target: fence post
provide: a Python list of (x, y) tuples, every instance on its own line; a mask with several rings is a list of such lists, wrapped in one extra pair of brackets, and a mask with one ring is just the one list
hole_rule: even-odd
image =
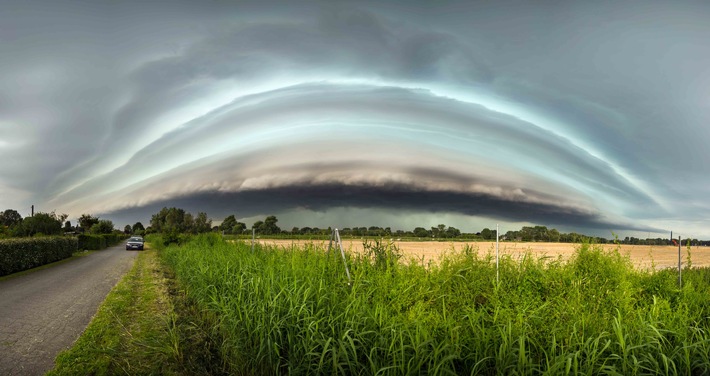
[(350, 287), (351, 283), (351, 277), (347, 263), (346, 258), (343, 247), (341, 238), (340, 237), (338, 229), (336, 227), (335, 232), (335, 236), (340, 247), (341, 253), (341, 254), (345, 268), (346, 273), (348, 278), (348, 284)]

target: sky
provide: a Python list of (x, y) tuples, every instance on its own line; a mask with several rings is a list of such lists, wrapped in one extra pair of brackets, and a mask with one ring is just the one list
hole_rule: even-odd
[(178, 206), (194, 213), (205, 212), (217, 223), (230, 214), (247, 223), (275, 214), (282, 228), (376, 226), (408, 229), (446, 224), (470, 233), (500, 224), (502, 232), (532, 224), (602, 236), (668, 237), (670, 230), (684, 237), (710, 239), (710, 47), (710, 3), (704, 2), (313, 1), (293, 2), (255, 1), (0, 1), (0, 206), (28, 215), (33, 204), (36, 211), (66, 213), (73, 222), (84, 212), (102, 217), (120, 226), (148, 220), (162, 207)]

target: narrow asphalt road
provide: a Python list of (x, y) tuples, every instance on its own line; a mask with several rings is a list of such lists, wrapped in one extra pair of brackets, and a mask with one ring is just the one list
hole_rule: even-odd
[(38, 271), (0, 281), (0, 375), (42, 375), (53, 367), (54, 359), (59, 352), (71, 346), (83, 331), (108, 293), (131, 267), (138, 252), (125, 250), (125, 246), (121, 244)]

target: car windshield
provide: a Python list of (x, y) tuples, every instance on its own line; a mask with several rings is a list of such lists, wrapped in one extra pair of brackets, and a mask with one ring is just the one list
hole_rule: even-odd
[(136, 241), (140, 242), (144, 240), (141, 238), (135, 237), (133, 237), (128, 240), (130, 241)]

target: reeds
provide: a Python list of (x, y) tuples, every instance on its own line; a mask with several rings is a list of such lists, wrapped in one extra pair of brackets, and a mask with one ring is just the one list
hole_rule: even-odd
[(626, 256), (583, 243), (569, 262), (544, 260), (527, 256), (517, 261), (505, 256), (500, 263), (500, 283), (496, 283), (495, 263), (490, 254), (480, 254), (474, 248), (447, 254), (437, 263), (424, 265), (418, 260), (403, 261), (401, 252), (389, 243), (369, 243), (363, 255), (346, 254), (354, 279), (349, 286), (339, 254), (311, 245), (282, 248), (257, 246), (253, 252), (248, 244), (222, 241), (218, 236), (202, 235), (181, 246), (169, 246), (160, 252), (190, 296), (203, 311), (193, 319), (209, 323), (226, 370), (234, 374), (344, 374), (348, 375), (429, 374), (548, 374), (581, 375), (710, 374), (710, 337), (708, 330), (710, 311), (710, 271), (706, 269), (686, 269), (682, 290), (675, 285), (676, 275), (666, 270), (654, 272), (635, 270)]

